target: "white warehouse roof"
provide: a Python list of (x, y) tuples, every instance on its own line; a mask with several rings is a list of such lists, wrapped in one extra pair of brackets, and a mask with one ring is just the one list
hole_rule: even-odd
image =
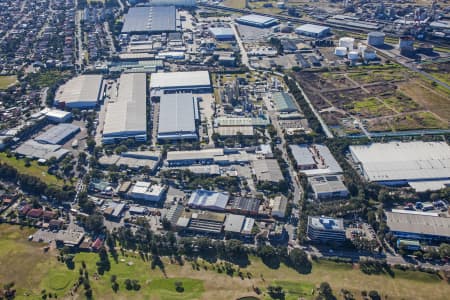
[(55, 98), (56, 103), (65, 103), (66, 106), (71, 107), (94, 106), (96, 105), (99, 98), (102, 81), (102, 75), (82, 75), (71, 79), (59, 88), (56, 93)]
[(318, 35), (322, 34), (327, 31), (330, 30), (330, 27), (323, 26), (311, 24), (305, 24), (296, 28), (295, 32), (306, 32)]
[(229, 199), (229, 195), (223, 193), (210, 191), (206, 190), (195, 190), (189, 199), (188, 204), (190, 206), (206, 209), (219, 210), (224, 210), (227, 204)]
[(175, 72), (155, 73), (151, 75), (151, 79), (150, 84), (151, 89), (157, 88), (164, 89), (171, 88), (175, 88), (196, 87), (203, 86), (207, 87), (211, 86), (210, 76), (208, 71), (193, 71), (191, 72)]
[(380, 143), (375, 143), (368, 145), (364, 145), (350, 146), (350, 150), (354, 160), (362, 165), (363, 172), (366, 178), (371, 181), (416, 181), (434, 179), (450, 179), (450, 146), (444, 142), (426, 142), (416, 141), (404, 143), (400, 142)]
[(129, 73), (121, 75), (118, 97), (116, 102), (108, 103), (103, 132), (103, 138), (121, 138), (134, 137), (138, 135), (146, 135), (147, 122), (146, 115), (146, 74), (142, 73)]

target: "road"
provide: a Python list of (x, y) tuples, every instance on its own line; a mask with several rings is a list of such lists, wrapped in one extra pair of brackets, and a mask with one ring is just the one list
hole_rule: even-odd
[[(75, 33), (77, 41), (77, 60), (76, 64), (80, 67), (80, 71), (81, 71), (83, 64), (84, 53), (83, 52), (83, 45), (82, 38), (83, 36), (81, 28), (81, 20), (83, 11), (81, 10), (77, 10), (75, 16), (75, 21), (76, 29)], [(75, 6), (77, 6), (78, 1), (77, 0)]]
[(241, 63), (249, 68), (249, 70), (254, 70), (254, 68), (250, 66), (250, 65), (248, 57), (247, 52), (244, 46), (241, 38), (237, 28), (236, 24), (234, 24), (231, 26), (234, 32), (236, 40), (240, 49), (241, 61)]
[(112, 34), (111, 33), (108, 22), (104, 22), (104, 30), (105, 30), (107, 34), (107, 38), (109, 42), (110, 48), (110, 55), (113, 56), (116, 54), (116, 51)]

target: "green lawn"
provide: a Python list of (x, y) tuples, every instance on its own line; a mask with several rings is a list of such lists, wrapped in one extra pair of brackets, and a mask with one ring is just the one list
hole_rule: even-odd
[(15, 156), (7, 157), (7, 154), (1, 151), (0, 156), (0, 161), (9, 165), (15, 168), (19, 173), (26, 174), (40, 178), (44, 182), (49, 185), (53, 185), (62, 186), (64, 185), (64, 181), (54, 176), (55, 175), (48, 174), (48, 166), (39, 165), (36, 161), (30, 161), (30, 166), (28, 167), (25, 166), (25, 159), (16, 159)]
[(16, 75), (12, 75), (10, 76), (0, 76), (0, 90), (4, 90), (8, 88), (10, 86), (17, 82), (17, 77)]
[[(45, 289), (47, 293), (57, 294), (58, 298), (70, 298), (70, 289), (78, 278), (83, 260), (86, 265), (95, 299), (142, 299), (161, 300), (194, 299), (234, 300), (243, 297), (256, 296), (260, 299), (270, 299), (266, 291), (269, 285), (280, 285), (285, 292), (287, 300), (300, 298), (314, 299), (313, 289), (322, 282), (329, 282), (338, 300), (342, 299), (338, 292), (343, 288), (350, 290), (358, 300), (362, 291), (376, 290), (388, 299), (430, 299), (431, 294), (433, 300), (447, 299), (450, 288), (448, 284), (434, 275), (419, 272), (394, 270), (396, 276), (382, 275), (366, 275), (349, 264), (324, 261), (313, 262), (313, 268), (310, 274), (302, 275), (282, 264), (278, 269), (274, 270), (264, 265), (259, 258), (250, 257), (251, 265), (240, 270), (245, 274), (250, 273), (251, 277), (242, 279), (237, 276), (228, 276), (213, 269), (211, 264), (200, 260), (200, 268), (194, 269), (188, 261), (182, 266), (170, 263), (168, 259), (164, 258), (165, 272), (157, 268), (152, 270), (148, 261), (143, 261), (137, 253), (131, 252), (119, 253), (117, 263), (110, 257), (111, 269), (102, 275), (96, 276), (96, 262), (100, 259), (96, 253), (76, 253), (74, 270), (70, 270), (56, 259), (57, 251), (53, 250), (47, 253), (42, 250), (43, 245), (27, 241), (27, 236), (33, 233), (32, 229), (20, 229), (20, 227), (0, 224), (0, 285), (14, 280), (17, 291), (17, 299), (40, 299), (41, 290)], [(127, 291), (123, 282), (127, 279), (138, 280), (141, 286), (140, 291)], [(111, 275), (116, 275), (120, 287), (117, 293), (113, 292), (110, 281)], [(180, 293), (175, 290), (175, 282), (181, 282), (185, 291)], [(264, 292), (257, 296), (253, 291), (253, 287), (258, 287)], [(78, 292), (81, 296), (84, 292), (82, 286)], [(84, 299), (84, 296), (74, 298)]]

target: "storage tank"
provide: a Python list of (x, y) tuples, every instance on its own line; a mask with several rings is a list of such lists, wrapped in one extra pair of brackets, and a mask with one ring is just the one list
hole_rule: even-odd
[(360, 43), (358, 43), (358, 52), (362, 54), (367, 48), (367, 46)]
[(355, 39), (353, 38), (348, 37), (344, 37), (339, 39), (339, 47), (344, 47), (350, 50), (352, 50), (354, 46)]
[(403, 36), (399, 38), (399, 49), (401, 54), (412, 54), (414, 51), (414, 38), (411, 36)]
[(356, 51), (350, 51), (348, 54), (348, 59), (351, 60), (355, 60), (359, 59), (359, 53)]
[(367, 38), (367, 43), (372, 46), (383, 46), (385, 42), (385, 34), (382, 32), (369, 32)]
[(347, 48), (345, 47), (336, 47), (335, 50), (335, 55), (344, 57), (345, 55), (346, 57), (347, 52)]
[(364, 49), (366, 50), (362, 52), (362, 55), (363, 59), (368, 60), (373, 60), (377, 58), (376, 51), (369, 49)]

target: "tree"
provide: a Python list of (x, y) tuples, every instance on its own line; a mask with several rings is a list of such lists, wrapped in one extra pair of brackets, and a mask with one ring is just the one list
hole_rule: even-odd
[(184, 290), (183, 283), (179, 281), (177, 281), (174, 283), (176, 291), (180, 293), (184, 292)]
[(368, 294), (371, 299), (372, 300), (380, 300), (381, 298), (378, 292), (374, 290), (370, 290)]
[(450, 244), (442, 243), (439, 247), (439, 254), (441, 258), (441, 259), (445, 259), (450, 257)]
[(295, 248), (289, 254), (289, 262), (292, 267), (300, 273), (306, 274), (311, 272), (312, 266), (311, 262), (308, 259), (307, 254), (303, 250)]
[(322, 282), (319, 287), (318, 293), (319, 291), (319, 297), (318, 295), (317, 299), (324, 300), (332, 300), (336, 299), (333, 294), (332, 291), (332, 289), (329, 283), (327, 282)]

